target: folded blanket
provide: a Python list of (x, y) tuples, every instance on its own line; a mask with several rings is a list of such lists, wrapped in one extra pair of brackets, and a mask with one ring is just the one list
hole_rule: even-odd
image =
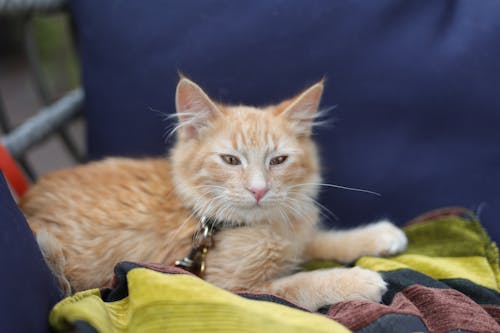
[[(318, 313), (310, 313), (282, 299), (272, 295), (243, 293), (236, 295), (211, 285), (177, 268), (131, 263), (121, 263), (115, 267), (115, 283), (113, 288), (81, 292), (56, 304), (50, 316), (51, 325), (58, 333), (74, 329), (81, 332), (314, 332), (447, 332), (451, 331), (500, 332), (500, 275), (498, 265), (498, 251), (481, 226), (476, 216), (462, 208), (449, 208), (426, 214), (409, 223), (404, 229), (409, 239), (409, 247), (403, 254), (389, 258), (362, 257), (355, 265), (381, 272), (389, 286), (381, 304), (365, 301), (351, 301), (338, 303), (324, 308)], [(332, 261), (314, 261), (305, 265), (305, 269), (311, 269), (336, 266)]]

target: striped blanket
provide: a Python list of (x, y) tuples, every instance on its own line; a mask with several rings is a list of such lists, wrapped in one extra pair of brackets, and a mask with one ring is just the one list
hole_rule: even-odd
[[(465, 209), (449, 208), (425, 214), (403, 227), (409, 239), (408, 249), (402, 254), (389, 258), (362, 257), (354, 264), (381, 272), (390, 286), (381, 303), (362, 301), (342, 302), (322, 308), (318, 313), (310, 313), (285, 300), (272, 295), (260, 294), (233, 294), (209, 284), (177, 268), (131, 263), (121, 263), (115, 267), (115, 283), (113, 288), (80, 292), (59, 302), (51, 312), (50, 321), (54, 330), (58, 332), (74, 331), (83, 332), (340, 332), (500, 332), (500, 279), (497, 247), (490, 240), (475, 215)], [(306, 264), (304, 269), (332, 267), (337, 263), (325, 261), (315, 261)]]

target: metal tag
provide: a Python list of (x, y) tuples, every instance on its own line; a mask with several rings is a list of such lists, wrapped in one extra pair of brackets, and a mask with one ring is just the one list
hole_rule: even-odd
[(193, 236), (193, 246), (188, 256), (181, 260), (175, 261), (175, 266), (182, 268), (202, 278), (206, 269), (206, 258), (208, 251), (208, 249), (213, 247), (213, 232), (214, 226), (207, 217), (203, 216), (200, 221), (200, 225)]

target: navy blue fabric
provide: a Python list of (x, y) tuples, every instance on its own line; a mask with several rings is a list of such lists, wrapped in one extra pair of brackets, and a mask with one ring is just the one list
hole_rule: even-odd
[(230, 103), (267, 104), (290, 96), (326, 75), (327, 83), (322, 106), (338, 106), (331, 113), (333, 125), (316, 130), (323, 157), (325, 182), (370, 189), (382, 193), (381, 197), (326, 188), (320, 200), (338, 216), (337, 226), (351, 226), (382, 217), (390, 217), (400, 224), (427, 210), (449, 205), (461, 205), (479, 211), (483, 222), (496, 240), (500, 240), (500, 224), (495, 225), (500, 213), (500, 19), (500, 2), (495, 0), (429, 1), (413, 0), (345, 1), (319, 0), (203, 1), (124, 1), (72, 0), (71, 6), (77, 27), (87, 101), (89, 155), (93, 159), (108, 155), (144, 156), (165, 153), (164, 134), (169, 124), (163, 121), (161, 113), (174, 113), (174, 93), (178, 69), (200, 84), (215, 99)]
[(0, 277), (1, 294), (0, 299), (0, 332), (50, 332), (48, 321), (49, 311), (57, 301), (61, 299), (60, 293), (51, 274), (42, 257), (40, 251), (24, 217), (11, 196), (2, 173), (0, 171), (0, 262), (2, 266)]

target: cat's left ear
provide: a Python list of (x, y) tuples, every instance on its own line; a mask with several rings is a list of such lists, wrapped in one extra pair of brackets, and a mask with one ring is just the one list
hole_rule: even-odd
[(324, 79), (311, 86), (294, 98), (284, 102), (278, 106), (278, 111), (281, 116), (287, 117), (292, 124), (294, 128), (300, 136), (307, 136), (311, 135), (313, 123), (316, 118), (324, 87)]

